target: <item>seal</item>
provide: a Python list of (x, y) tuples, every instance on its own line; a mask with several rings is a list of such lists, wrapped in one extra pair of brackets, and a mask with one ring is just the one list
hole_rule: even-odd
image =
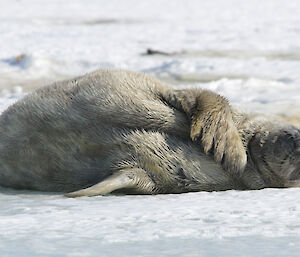
[[(269, 121), (262, 121), (252, 115), (233, 109), (225, 98), (210, 91), (198, 89), (175, 90), (144, 74), (119, 70), (100, 70), (74, 79), (58, 82), (35, 91), (8, 108), (0, 117), (0, 186), (44, 191), (67, 192), (69, 197), (101, 195), (115, 192), (145, 194), (176, 193), (204, 190), (208, 191), (234, 189), (257, 189), (265, 187), (282, 187), (297, 186), (299, 177), (299, 130), (288, 125), (280, 126)], [(282, 148), (286, 151), (286, 137), (291, 138), (287, 144), (293, 146), (286, 156), (278, 156), (279, 163), (286, 162), (285, 166), (276, 165), (264, 167), (260, 162), (274, 163), (271, 152)], [(289, 167), (288, 172), (282, 167)], [(261, 152), (267, 157), (262, 158)]]

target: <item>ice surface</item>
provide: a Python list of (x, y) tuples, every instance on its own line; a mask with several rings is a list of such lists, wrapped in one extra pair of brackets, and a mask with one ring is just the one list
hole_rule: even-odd
[[(155, 76), (177, 87), (202, 87), (214, 90), (226, 96), (234, 104), (246, 110), (277, 115), (300, 126), (300, 0), (267, 0), (263, 1), (217, 0), (204, 1), (192, 0), (109, 0), (64, 0), (0, 0), (0, 112), (31, 90), (54, 81), (80, 75), (99, 68), (113, 67), (145, 72)], [(204, 192), (175, 195), (143, 196), (113, 196), (73, 199), (67, 199), (60, 195), (0, 189), (0, 256), (250, 256), (300, 256), (300, 189), (271, 189), (244, 192), (232, 191), (208, 193)], [(170, 55), (145, 55), (148, 48), (166, 52)]]
[(103, 196), (88, 198), (68, 199), (56, 194), (45, 194), (22, 191), (3, 190), (1, 194), (0, 245), (1, 256), (299, 256), (300, 244), (300, 218), (299, 189), (264, 189), (266, 190), (244, 192), (234, 191), (208, 193), (204, 192), (175, 195), (140, 196)]

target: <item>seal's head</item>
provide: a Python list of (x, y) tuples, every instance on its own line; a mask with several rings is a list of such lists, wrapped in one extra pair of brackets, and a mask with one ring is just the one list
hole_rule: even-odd
[(260, 132), (253, 137), (249, 143), (249, 154), (256, 168), (261, 175), (268, 187), (300, 187), (300, 130), (293, 126), (289, 126), (279, 127), (275, 126), (268, 131)]

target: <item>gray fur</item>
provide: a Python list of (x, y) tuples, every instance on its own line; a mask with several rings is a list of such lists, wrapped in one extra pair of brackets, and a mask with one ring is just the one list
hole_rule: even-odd
[[(297, 186), (299, 178), (299, 131), (293, 127), (274, 125), (268, 122), (259, 121), (254, 117), (232, 109), (224, 98), (211, 92), (203, 90), (174, 90), (143, 74), (123, 71), (102, 70), (71, 80), (56, 83), (38, 90), (19, 101), (3, 113), (0, 118), (0, 185), (14, 188), (64, 192), (79, 190), (67, 196), (74, 196), (105, 194), (116, 190), (127, 193), (176, 193), (205, 190), (207, 191), (233, 189), (256, 189), (266, 187), (280, 187)], [(286, 154), (271, 157), (279, 146)], [(261, 162), (273, 163), (275, 158), (279, 163), (275, 165), (262, 165)], [(248, 161), (245, 171), (246, 159), (246, 148), (248, 155)], [(211, 151), (214, 155), (214, 160), (210, 155)], [(288, 145), (291, 150), (285, 150)]]

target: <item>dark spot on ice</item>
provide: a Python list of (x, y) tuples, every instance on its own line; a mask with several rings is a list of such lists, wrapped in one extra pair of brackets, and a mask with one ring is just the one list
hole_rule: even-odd
[(165, 51), (156, 50), (149, 48), (145, 51), (147, 52), (142, 55), (163, 55), (168, 56), (172, 55), (172, 53), (164, 52)]
[(4, 59), (2, 59), (3, 62), (8, 64), (12, 66), (19, 66), (20, 68), (24, 68), (28, 67), (28, 65), (30, 61), (30, 57), (27, 55), (23, 53), (17, 56)]
[(83, 21), (83, 24), (88, 25), (99, 25), (116, 24), (131, 24), (140, 23), (141, 21), (129, 19), (117, 19), (111, 18), (103, 19), (99, 18), (101, 19), (95, 19), (87, 20)]
[(285, 77), (281, 77), (283, 78), (280, 78), (276, 81), (281, 82), (287, 84), (289, 84), (293, 82), (293, 80), (289, 78)]

